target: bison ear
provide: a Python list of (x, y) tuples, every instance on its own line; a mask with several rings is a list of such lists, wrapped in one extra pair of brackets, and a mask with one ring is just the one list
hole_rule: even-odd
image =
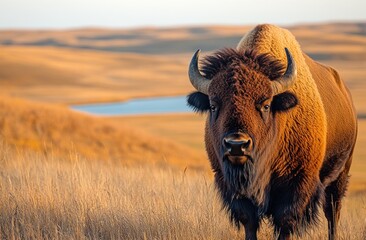
[(298, 104), (298, 100), (296, 96), (292, 93), (287, 91), (285, 92), (284, 92), (275, 96), (274, 97), (272, 103), (272, 109), (274, 112), (279, 111), (285, 111), (290, 109), (294, 107)]
[(193, 92), (187, 96), (187, 104), (196, 112), (203, 113), (209, 110), (210, 108), (210, 104), (208, 96), (200, 92)]

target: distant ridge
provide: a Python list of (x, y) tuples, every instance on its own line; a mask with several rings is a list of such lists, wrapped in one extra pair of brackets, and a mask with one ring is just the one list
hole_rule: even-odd
[[(203, 56), (223, 47), (235, 47), (239, 39), (253, 26), (197, 26), (195, 27), (160, 28), (116, 29), (87, 28), (83, 29), (33, 31), (29, 30), (16, 30), (0, 31), (0, 95), (16, 96), (38, 101), (67, 104), (122, 101), (134, 98), (184, 95), (194, 90), (187, 79), (187, 67), (193, 52), (200, 48)], [(351, 91), (358, 113), (366, 113), (366, 86), (365, 82), (366, 56), (366, 22), (309, 24), (297, 25), (288, 27), (300, 42), (302, 50), (314, 59), (337, 69)]]
[[(156, 28), (116, 29), (91, 28), (66, 30), (43, 30), (39, 31), (25, 30), (12, 30), (0, 31), (0, 45), (47, 46), (74, 48), (95, 50), (113, 52), (136, 53), (143, 54), (175, 54), (190, 53), (200, 47), (203, 51), (212, 51), (219, 48), (228, 47), (235, 47), (237, 43), (241, 38), (252, 26), (212, 26), (200, 27), (196, 27)], [(349, 44), (357, 45), (361, 47), (366, 45), (366, 22), (344, 23), (331, 23), (299, 25), (287, 27), (294, 33), (301, 45), (309, 45), (313, 41), (317, 41), (317, 44), (328, 46), (343, 46)], [(343, 59), (364, 60), (366, 57), (364, 51), (357, 54), (350, 55), (343, 52), (339, 52), (335, 55), (310, 51), (304, 48), (315, 60)]]

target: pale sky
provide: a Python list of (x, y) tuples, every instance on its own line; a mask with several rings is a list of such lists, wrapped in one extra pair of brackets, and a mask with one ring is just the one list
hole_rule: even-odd
[(143, 27), (154, 26), (161, 27), (194, 25), (227, 24), (241, 25), (263, 23), (270, 23), (286, 25), (291, 25), (300, 23), (346, 21), (366, 21), (366, 0), (250, 0), (222, 0), (218, 1), (210, 0), (119, 0), (0, 0), (0, 29), (19, 28), (30, 28), (34, 29), (57, 28), (102, 27)]

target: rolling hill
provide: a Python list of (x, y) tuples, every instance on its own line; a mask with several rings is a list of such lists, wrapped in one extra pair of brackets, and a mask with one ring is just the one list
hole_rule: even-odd
[(114, 101), (147, 96), (176, 95), (185, 93), (191, 90), (190, 86), (186, 79), (186, 69), (185, 59), (175, 59), (171, 57), (155, 56), (146, 56), (134, 54), (121, 54), (107, 53), (74, 49), (60, 49), (52, 47), (8, 47), (0, 46), (0, 94), (14, 96), (44, 102), (67, 103), (65, 104), (76, 103), (93, 102)]
[(164, 167), (171, 166), (181, 169), (188, 167), (192, 169), (208, 169), (207, 163), (202, 153), (181, 145), (170, 140), (147, 134), (143, 130), (119, 123), (100, 118), (93, 117), (73, 112), (62, 106), (28, 102), (20, 99), (0, 97), (0, 138), (2, 142), (11, 146), (16, 150), (26, 150), (46, 155), (50, 159), (54, 158), (67, 159), (72, 155), (85, 159), (92, 160), (101, 160), (107, 162), (114, 162), (122, 165), (129, 166), (155, 165)]
[[(67, 104), (76, 103), (118, 101), (134, 98), (155, 96), (184, 95), (193, 90), (187, 78), (187, 66), (193, 52), (200, 47), (206, 55), (219, 48), (228, 47), (234, 47), (240, 39), (252, 26), (208, 26), (202, 27), (123, 29), (80, 29), (52, 31), (48, 30), (37, 31), (21, 30), (0, 31), (0, 85), (0, 94), (20, 97), (38, 101), (62, 103)], [(366, 22), (357, 23), (336, 23), (297, 25), (288, 27), (296, 37), (305, 52), (318, 61), (335, 67), (345, 80), (353, 95), (358, 112), (366, 116), (366, 97), (364, 93), (366, 89), (364, 78), (366, 71)]]
[[(16, 30), (0, 31), (0, 45), (47, 46), (96, 50), (102, 51), (147, 54), (175, 54), (190, 53), (199, 48), (205, 51), (212, 51), (219, 48), (226, 47), (235, 47), (245, 32), (251, 29), (254, 26), (198, 26), (196, 27), (164, 28), (113, 29), (92, 28), (84, 29), (62, 30), (40, 30), (36, 31), (22, 30)], [(356, 23), (333, 23), (286, 26), (297, 38), (301, 45), (305, 46), (304, 50), (317, 59), (322, 60), (349, 58), (356, 59), (365, 59), (364, 50), (366, 31), (366, 22), (358, 22)], [(353, 44), (352, 55), (347, 51), (343, 51), (339, 48)], [(331, 47), (336, 55), (331, 55), (327, 53)], [(312, 48), (313, 44), (319, 48)], [(320, 46), (326, 46), (326, 49)]]

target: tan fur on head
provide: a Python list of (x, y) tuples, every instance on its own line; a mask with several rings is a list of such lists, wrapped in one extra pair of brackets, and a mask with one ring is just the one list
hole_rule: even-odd
[[(294, 166), (298, 166), (303, 167), (305, 172), (312, 172), (311, 176), (319, 176), (322, 161), (312, 161), (312, 159), (323, 159), (325, 154), (326, 138), (326, 118), (324, 108), (317, 87), (303, 56), (301, 48), (293, 35), (287, 30), (272, 25), (264, 24), (256, 27), (242, 38), (237, 47), (238, 50), (254, 49), (257, 53), (268, 53), (280, 60), (286, 65), (286, 59), (285, 48), (289, 49), (296, 63), (298, 74), (295, 85), (289, 90), (295, 93), (299, 101), (299, 105), (289, 113), (281, 114), (278, 115), (278, 125), (277, 129), (282, 132), (283, 142), (273, 143), (279, 146), (283, 146), (289, 143), (294, 145), (283, 147), (278, 156), (268, 156), (270, 161), (261, 161), (256, 162), (255, 171), (253, 175), (251, 190), (255, 198), (260, 205), (264, 200), (264, 191), (270, 180), (270, 176), (269, 172), (274, 170), (281, 175), (286, 175), (288, 169), (294, 169)], [(289, 159), (289, 150), (298, 152), (301, 158), (297, 159)], [(301, 139), (292, 139), (294, 136), (301, 137)], [(299, 162), (305, 160), (306, 164)], [(267, 165), (270, 162), (272, 166)], [(296, 124), (292, 123), (296, 120)]]

